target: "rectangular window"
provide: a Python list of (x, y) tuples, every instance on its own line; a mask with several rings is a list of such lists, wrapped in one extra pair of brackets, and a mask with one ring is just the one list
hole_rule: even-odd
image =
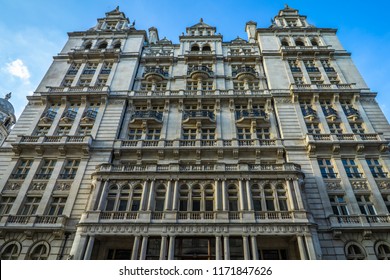
[(85, 67), (82, 74), (85, 75), (93, 75), (95, 72), (98, 66), (98, 63), (96, 63), (88, 62), (85, 66)]
[(359, 134), (363, 134), (365, 133), (365, 129), (364, 129), (362, 124), (360, 123), (350, 123), (352, 131), (354, 132), (352, 133)]
[(160, 139), (161, 129), (148, 129), (147, 132), (146, 139), (149, 140), (158, 140)]
[(78, 84), (80, 87), (86, 87), (90, 85), (92, 80), (91, 79), (81, 78)]
[(91, 130), (92, 132), (93, 125), (80, 125), (78, 132), (78, 135), (81, 136), (91, 135)]
[(243, 140), (247, 140), (251, 139), (251, 133), (250, 128), (237, 128), (237, 135), (238, 139)]
[(270, 133), (269, 128), (256, 128), (256, 134), (258, 139), (270, 139)]
[(334, 134), (343, 134), (343, 130), (340, 125), (339, 123), (328, 123), (329, 128), (331, 133)]
[(62, 179), (74, 179), (78, 169), (79, 163), (80, 165), (80, 160), (76, 160), (76, 159), (74, 160), (66, 160), (65, 165), (62, 172), (60, 176), (61, 176)]
[(21, 159), (17, 165), (15, 170), (13, 174), (12, 173), (11, 178), (16, 179), (25, 179), (30, 169), (33, 162), (33, 160), (27, 159)]
[(59, 216), (63, 214), (63, 210), (64, 210), (67, 199), (67, 197), (53, 197), (51, 203), (50, 207), (48, 211), (48, 215), (55, 216)]
[(183, 139), (188, 140), (192, 140), (196, 139), (197, 130), (195, 129), (183, 129)]
[(128, 139), (131, 140), (137, 140), (141, 139), (143, 130), (142, 129), (138, 129), (132, 128), (133, 129), (129, 129), (128, 135)]
[(309, 134), (321, 134), (321, 129), (319, 128), (319, 124), (315, 123), (306, 123), (306, 127), (307, 129)]
[(383, 168), (378, 159), (371, 158), (367, 158), (366, 161), (374, 178), (386, 178), (387, 176), (387, 172), (384, 172)]
[(12, 206), (15, 201), (15, 197), (11, 196), (2, 196), (0, 202), (0, 215), (4, 215), (9, 214), (10, 210)]
[(390, 214), (390, 194), (383, 193), (382, 196), (383, 199), (385, 203), (387, 209)]
[(360, 209), (361, 213), (365, 215), (376, 215), (375, 207), (374, 206), (370, 196), (370, 195), (365, 194), (367, 195), (355, 195), (357, 201)]
[(73, 82), (74, 78), (65, 77), (62, 83), (62, 87), (71, 87)]
[(27, 197), (22, 207), (22, 209), (20, 213), (20, 215), (33, 215), (35, 214), (41, 200), (41, 197)]
[(39, 171), (35, 176), (36, 179), (49, 179), (53, 171), (57, 161), (54, 159), (44, 159), (41, 167)]
[(72, 76), (76, 75), (81, 66), (81, 63), (72, 63), (68, 70), (67, 74), (65, 75), (72, 75)]
[(202, 139), (205, 140), (214, 140), (215, 138), (215, 129), (213, 128), (211, 129), (204, 129), (200, 130), (202, 131)]
[(34, 134), (36, 136), (43, 136), (47, 135), (48, 132), (50, 128), (50, 126), (44, 125), (46, 126), (40, 125), (36, 128), (36, 130)]
[(342, 159), (342, 162), (348, 177), (349, 178), (360, 178), (362, 177), (362, 173), (360, 173), (359, 169), (354, 159)]
[(245, 89), (244, 82), (234, 82), (233, 85), (233, 89), (236, 90), (243, 90)]
[(349, 215), (348, 209), (347, 208), (347, 204), (343, 195), (330, 195), (329, 197), (332, 208), (335, 215)]
[(326, 159), (320, 158), (316, 161), (318, 161), (319, 167), (323, 178), (335, 178), (337, 177), (337, 173), (334, 172), (334, 169), (330, 159)]
[(113, 66), (113, 63), (111, 62), (104, 62), (100, 72), (101, 75), (106, 75), (110, 74), (111, 70)]

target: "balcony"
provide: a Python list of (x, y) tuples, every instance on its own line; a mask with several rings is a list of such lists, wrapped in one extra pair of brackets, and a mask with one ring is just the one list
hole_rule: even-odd
[(187, 124), (192, 123), (201, 122), (207, 124), (215, 123), (215, 117), (214, 112), (206, 110), (185, 110), (183, 113), (182, 120), (183, 118), (183, 123)]
[(46, 180), (50, 179), (51, 175), (51, 173), (37, 173), (34, 175), (34, 179), (37, 179)]
[(55, 118), (57, 114), (57, 112), (49, 109), (49, 110), (46, 111), (43, 116), (40, 120), (41, 121), (45, 123), (49, 123), (53, 121)]
[(237, 123), (250, 122), (254, 120), (259, 121), (266, 121), (268, 118), (268, 116), (266, 112), (260, 109), (254, 109), (252, 110), (237, 110), (235, 113), (236, 121)]
[(334, 229), (368, 229), (373, 228), (378, 229), (383, 228), (388, 230), (390, 226), (390, 214), (383, 215), (333, 215), (329, 217), (330, 226)]
[(131, 121), (129, 122), (133, 124), (136, 123), (142, 123), (145, 121), (147, 122), (161, 124), (163, 119), (163, 113), (156, 111), (136, 111), (131, 117)]
[(38, 215), (2, 215), (0, 222), (0, 226), (5, 230), (19, 228), (25, 229), (30, 228), (36, 228), (41, 230), (44, 229), (51, 230), (56, 229), (60, 229), (64, 228), (67, 220), (67, 216), (60, 216)]
[(98, 112), (97, 111), (92, 109), (88, 109), (83, 115), (83, 119), (88, 121), (92, 121), (95, 120)]
[(154, 82), (159, 82), (168, 77), (169, 75), (169, 73), (161, 68), (157, 67), (146, 67), (143, 74), (143, 79), (144, 77), (147, 81)]
[(258, 75), (254, 68), (250, 67), (242, 67), (232, 72), (232, 76), (237, 79), (241, 81), (247, 80), (249, 81), (254, 79), (258, 77)]
[(94, 49), (86, 49), (83, 47), (78, 47), (69, 52), (68, 53), (69, 59), (83, 59), (87, 60), (94, 59), (119, 59), (119, 57), (121, 53), (121, 49), (119, 48)]
[(214, 72), (206, 66), (193, 66), (188, 68), (187, 75), (189, 75), (192, 79), (197, 80), (201, 80), (209, 78), (213, 76), (214, 74)]

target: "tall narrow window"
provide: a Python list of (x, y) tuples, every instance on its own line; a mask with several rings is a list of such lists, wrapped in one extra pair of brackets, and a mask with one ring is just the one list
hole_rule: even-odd
[(255, 211), (262, 211), (262, 201), (261, 190), (259, 186), (259, 185), (256, 184), (251, 187), (252, 199), (253, 203), (253, 207)]
[(278, 185), (276, 188), (277, 197), (278, 201), (279, 210), (282, 211), (288, 211), (287, 197), (286, 192), (286, 191), (283, 185)]
[(237, 186), (233, 185), (232, 185), (228, 187), (228, 193), (229, 207), (229, 211), (238, 211), (238, 193)]
[(318, 123), (306, 123), (306, 127), (309, 134), (321, 134), (321, 130)]
[(32, 248), (30, 253), (28, 259), (33, 260), (47, 260), (49, 256), (49, 250), (48, 245), (44, 244), (41, 243), (36, 245)]
[(184, 185), (183, 184), (180, 188), (179, 193), (179, 211), (188, 211), (189, 195), (189, 191), (188, 186)]
[(13, 196), (2, 196), (0, 200), (0, 215), (4, 215), (9, 214), (10, 209), (11, 209), (13, 204), (15, 200), (15, 197)]
[(132, 197), (131, 206), (130, 210), (133, 211), (139, 211), (141, 206), (142, 188), (141, 186), (136, 186), (135, 188), (134, 186)]
[(329, 128), (331, 133), (334, 134), (343, 134), (343, 130), (340, 125), (339, 123), (328, 123)]
[(346, 201), (345, 200), (344, 195), (329, 195), (329, 197), (333, 212), (336, 215), (349, 215), (349, 214)]
[(387, 176), (387, 172), (384, 172), (383, 168), (378, 159), (371, 158), (367, 158), (366, 161), (374, 178), (386, 178)]
[(44, 160), (40, 169), (38, 173), (36, 175), (35, 173), (35, 178), (40, 179), (49, 179), (53, 171), (57, 161), (54, 159), (44, 159)]
[(251, 139), (251, 132), (250, 128), (237, 128), (237, 133), (238, 139), (243, 140), (247, 140)]
[(197, 133), (196, 129), (183, 129), (183, 139), (188, 140), (192, 140), (196, 139), (196, 133)]
[(342, 162), (348, 177), (349, 178), (360, 178), (362, 177), (362, 173), (360, 173), (359, 169), (354, 159), (342, 159)]
[(74, 179), (76, 175), (80, 162), (80, 160), (76, 160), (76, 159), (73, 160), (69, 159), (71, 160), (66, 160), (62, 173), (60, 175), (61, 178), (64, 179)]
[(202, 139), (205, 140), (214, 140), (215, 138), (215, 129), (213, 128), (209, 129), (202, 129)]
[(201, 189), (199, 185), (197, 185), (192, 188), (192, 211), (201, 211), (201, 202), (202, 198)]
[(317, 161), (318, 162), (322, 177), (325, 178), (336, 178), (337, 176), (338, 175), (334, 172), (334, 168), (332, 164), (330, 159), (319, 158)]
[(266, 210), (269, 211), (275, 211), (275, 203), (274, 192), (271, 186), (267, 185), (265, 186), (264, 187), (264, 193), (266, 206)]
[(50, 207), (48, 211), (48, 215), (57, 216), (59, 216), (63, 214), (63, 210), (64, 210), (67, 199), (67, 197), (53, 197), (51, 202)]
[(20, 253), (20, 246), (19, 246), (15, 243), (13, 243), (3, 247), (1, 252), (0, 259), (3, 260), (17, 260)]
[(214, 209), (214, 195), (213, 186), (206, 186), (204, 190), (205, 201), (205, 205), (204, 210), (207, 211), (213, 211)]
[(30, 196), (26, 198), (24, 203), (20, 212), (21, 215), (33, 215), (35, 214), (41, 200), (41, 197), (32, 197)]
[(161, 185), (156, 188), (155, 199), (155, 205), (154, 210), (157, 211), (162, 211), (164, 210), (165, 198), (166, 193), (166, 189), (164, 185)]
[(360, 209), (361, 213), (365, 215), (376, 215), (376, 213), (374, 205), (371, 199), (370, 195), (355, 195), (357, 201)]
[(26, 159), (21, 159), (18, 164), (14, 172), (11, 176), (11, 178), (18, 179), (25, 179), (32, 165), (33, 161), (34, 160)]
[(149, 140), (158, 140), (160, 139), (161, 129), (148, 129), (147, 132), (146, 139)]
[(143, 131), (142, 129), (136, 128), (133, 128), (129, 129), (128, 135), (128, 139), (131, 140), (137, 140), (141, 139)]

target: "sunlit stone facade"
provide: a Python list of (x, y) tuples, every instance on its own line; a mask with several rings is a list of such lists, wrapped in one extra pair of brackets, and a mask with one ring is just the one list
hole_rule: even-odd
[(108, 13), (92, 29), (69, 33), (69, 39), (50, 67), (0, 150), (0, 189), (1, 193), (0, 232), (1, 259), (353, 259), (388, 259), (390, 255), (390, 180), (388, 175), (390, 127), (375, 99), (376, 93), (370, 91), (354, 64), (349, 53), (340, 44), (335, 29), (314, 27), (296, 10), (286, 6), (274, 18), (271, 27), (260, 28), (251, 20), (245, 26), (247, 37), (228, 41), (202, 20), (185, 30), (177, 44), (159, 36), (157, 28), (152, 27), (147, 31), (137, 29), (118, 8)]

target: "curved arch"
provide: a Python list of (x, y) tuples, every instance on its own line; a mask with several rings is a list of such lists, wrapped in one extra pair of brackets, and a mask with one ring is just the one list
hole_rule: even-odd
[(302, 38), (298, 38), (296, 39), (295, 40), (295, 45), (298, 46), (305, 46), (304, 40)]
[(88, 40), (89, 41), (84, 42), (83, 47), (85, 50), (88, 50), (92, 48), (92, 41)]
[(289, 43), (287, 38), (283, 38), (281, 41), (281, 45), (284, 46), (289, 46)]
[(98, 48), (99, 49), (106, 49), (108, 47), (108, 43), (105, 41), (101, 41), (100, 43), (99, 41)]
[(202, 51), (211, 51), (211, 48), (209, 44), (206, 44), (202, 46)]
[(120, 40), (116, 40), (118, 41), (115, 41), (112, 43), (112, 47), (115, 49), (120, 49), (121, 47), (121, 41)]
[(313, 38), (309, 41), (311, 41), (312, 46), (319, 46), (319, 40), (317, 38)]
[(22, 247), (22, 246), (19, 241), (14, 240), (6, 243), (2, 246), (0, 253), (0, 259), (3, 260), (17, 260), (21, 251)]
[(32, 260), (47, 260), (50, 254), (50, 245), (45, 241), (40, 241), (38, 242), (37, 242), (30, 247), (29, 252), (27, 255), (27, 259)]
[(362, 260), (366, 259), (366, 255), (367, 256), (364, 248), (358, 243), (354, 241), (351, 241), (346, 244), (344, 249), (345, 255), (348, 260)]
[(390, 245), (388, 242), (384, 241), (377, 241), (374, 246), (376, 257), (377, 255), (378, 260), (390, 260)]
[(199, 45), (195, 44), (191, 46), (191, 51), (200, 51), (200, 49)]

